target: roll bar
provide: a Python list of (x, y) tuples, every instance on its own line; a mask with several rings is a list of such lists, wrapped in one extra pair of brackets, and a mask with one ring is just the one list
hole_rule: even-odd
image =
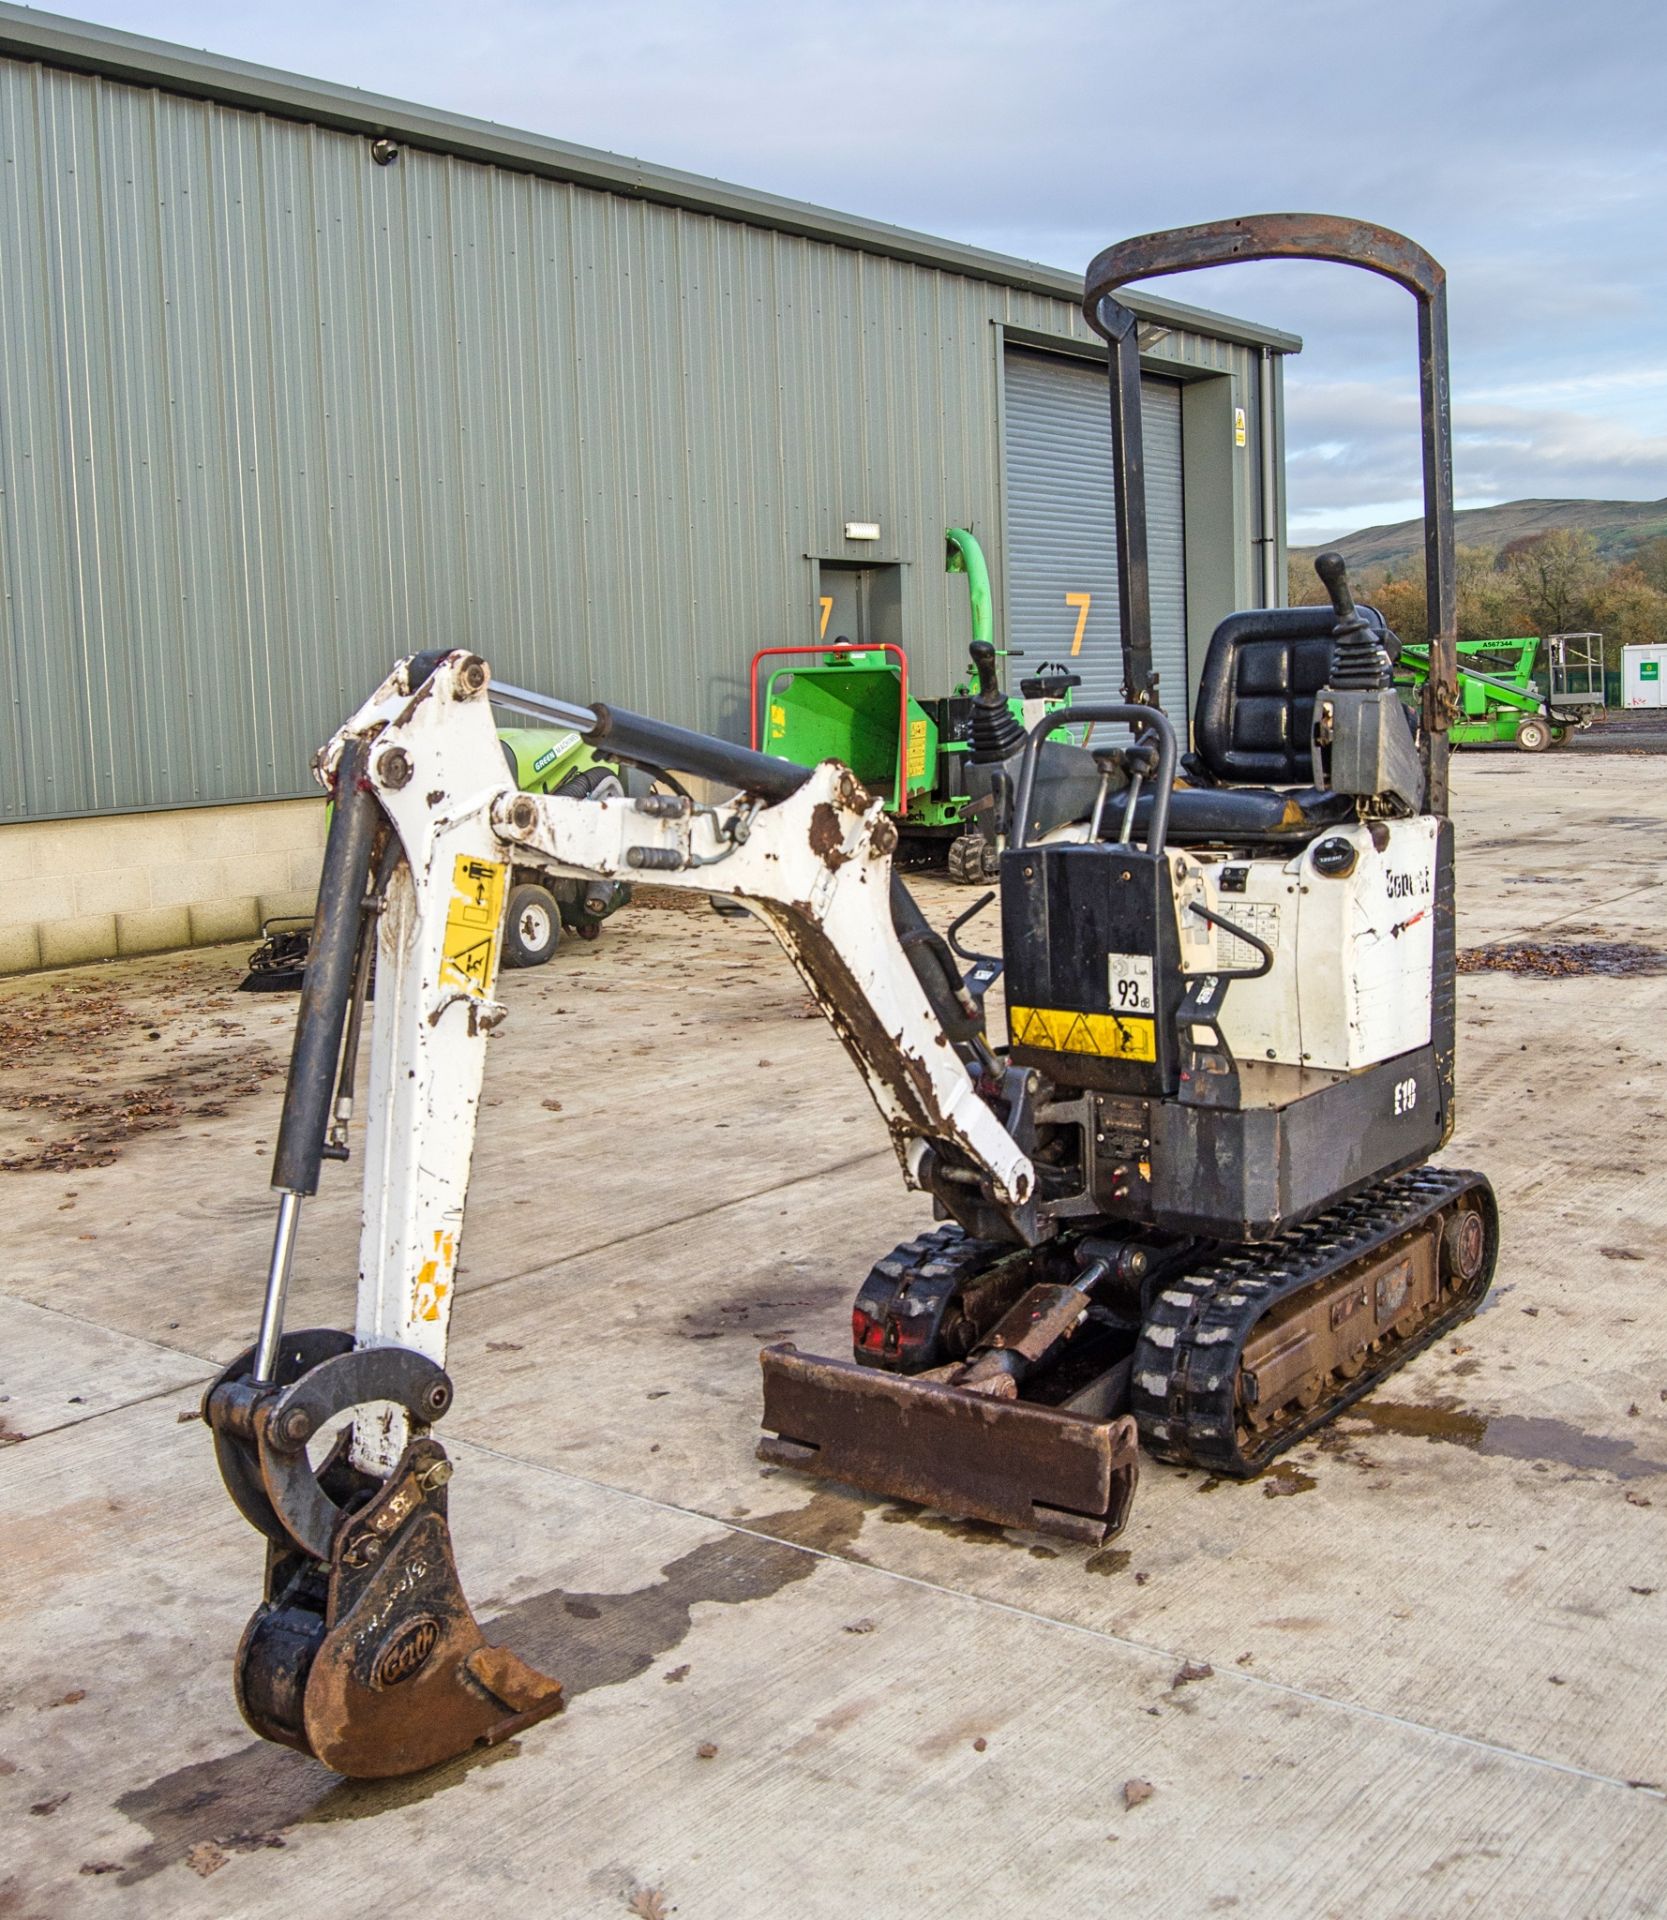
[(1360, 268), (1390, 279), (1414, 296), (1417, 307), (1426, 570), (1430, 671), (1424, 692), (1420, 744), (1430, 812), (1448, 812), (1448, 727), (1457, 709), (1456, 617), (1448, 331), (1445, 270), (1426, 252), (1400, 233), (1362, 221), (1327, 215), (1285, 213), (1256, 215), (1142, 235), (1101, 251), (1086, 271), (1083, 307), (1086, 320), (1110, 345), (1115, 507), (1126, 695), (1133, 703), (1149, 704), (1154, 694), (1137, 325), (1135, 315), (1113, 296), (1130, 282), (1216, 266), (1266, 259), (1320, 260)]

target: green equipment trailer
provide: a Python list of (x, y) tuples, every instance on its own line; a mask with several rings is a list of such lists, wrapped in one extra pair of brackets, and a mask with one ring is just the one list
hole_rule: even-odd
[[(1541, 751), (1565, 741), (1604, 707), (1601, 634), (1553, 635), (1548, 642), (1534, 636), (1457, 641), (1459, 714), (1449, 730), (1452, 744), (1511, 744), (1525, 751)], [(1396, 682), (1404, 697), (1417, 699), (1429, 674), (1429, 647), (1425, 644), (1403, 643), (1396, 667)], [(1545, 679), (1540, 678), (1544, 650)]]
[[(907, 866), (946, 866), (951, 879), (969, 885), (994, 877), (999, 849), (969, 823), (966, 772), (975, 690), (964, 682), (946, 696), (928, 696), (911, 689), (907, 653), (896, 643), (852, 643), (840, 635), (831, 643), (760, 648), (751, 665), (752, 746), (808, 767), (831, 758), (850, 766), (867, 789), (883, 797), (900, 833), (899, 858)], [(994, 608), (987, 566), (977, 539), (965, 528), (948, 528), (946, 534), (945, 570), (968, 578), (972, 644), (995, 646)], [(1081, 678), (1062, 665), (1044, 665), (1007, 703), (1015, 719), (1029, 727), (1048, 710), (1060, 710), (1065, 725), (1071, 692)], [(1009, 650), (995, 648), (998, 658), (1019, 658)]]

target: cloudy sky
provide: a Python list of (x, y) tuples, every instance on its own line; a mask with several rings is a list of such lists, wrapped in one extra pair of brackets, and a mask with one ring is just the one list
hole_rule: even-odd
[[(1285, 207), (1358, 215), (1407, 231), (1448, 266), (1452, 302), (1457, 490), (1461, 506), (1539, 495), (1645, 499), (1667, 495), (1667, 5), (1661, 0), (1142, 0), (962, 0), (956, 5), (876, 0), (802, 6), (791, 0), (471, 0), (467, 6), (428, 0), (304, 0), (258, 9), (201, 0), (85, 0), (84, 17), (852, 211), (1079, 271), (1109, 241), (1156, 227)], [(1288, 373), (1291, 537), (1311, 541), (1418, 511), (1411, 303), (1397, 288), (1342, 269), (1256, 265), (1167, 282), (1158, 290), (1292, 328), (1308, 342)]]

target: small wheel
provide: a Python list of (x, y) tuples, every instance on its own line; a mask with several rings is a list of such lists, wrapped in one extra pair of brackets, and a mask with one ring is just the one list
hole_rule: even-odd
[(1520, 722), (1516, 731), (1516, 744), (1520, 750), (1531, 752), (1543, 751), (1552, 743), (1551, 729), (1545, 721), (1536, 717), (1529, 717)]
[(981, 875), (984, 880), (994, 880), (999, 879), (1001, 851), (997, 844), (981, 835)]
[(554, 896), (546, 887), (530, 882), (516, 885), (510, 892), (505, 919), (503, 946), (503, 965), (512, 968), (528, 968), (545, 964), (555, 952), (561, 937), (560, 909)]
[(947, 856), (947, 872), (952, 882), (961, 885), (977, 885), (990, 876), (985, 864), (987, 856), (994, 851), (981, 833), (971, 832), (959, 835), (950, 845)]

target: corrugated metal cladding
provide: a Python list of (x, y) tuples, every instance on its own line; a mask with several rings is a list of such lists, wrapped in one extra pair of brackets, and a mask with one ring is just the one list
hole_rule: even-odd
[[(500, 675), (572, 698), (600, 697), (744, 738), (746, 664), (758, 645), (811, 638), (814, 557), (903, 561), (903, 622), (917, 685), (947, 687), (964, 671), (965, 587), (941, 574), (941, 528), (968, 523), (986, 538), (1001, 591), (998, 374), (1003, 327), (1083, 342), (1089, 337), (1069, 299), (409, 146), (394, 166), (374, 165), (366, 138), (166, 91), (7, 58), (0, 62), (0, 566), (5, 592), (0, 663), (0, 818), (26, 818), (309, 793), (312, 752), (403, 651), (452, 642), (480, 650)], [(1174, 327), (1160, 352), (1248, 380), (1253, 349)], [(846, 545), (848, 519), (881, 523), (877, 550)]]
[[(1123, 695), (1107, 373), (1092, 363), (1010, 349), (1005, 358), (1006, 553), (1008, 572), (1009, 644), (1023, 651), (1028, 672), (1043, 662), (1066, 661), (1083, 677), (1080, 698), (1117, 702)], [(1187, 685), (1185, 534), (1180, 387), (1173, 381), (1145, 377), (1142, 393), (1153, 651), (1164, 706), (1185, 713)]]

